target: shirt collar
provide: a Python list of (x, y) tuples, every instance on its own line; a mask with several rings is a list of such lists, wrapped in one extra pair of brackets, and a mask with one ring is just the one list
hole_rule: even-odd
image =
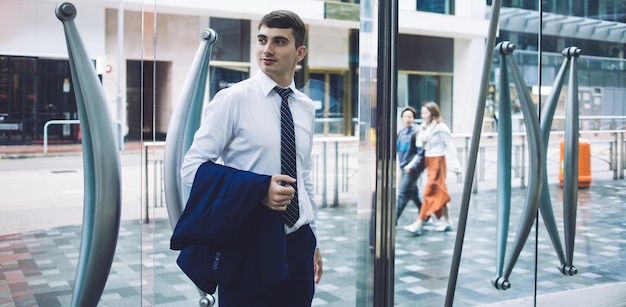
[[(267, 97), (278, 84), (266, 75), (261, 71), (259, 70), (254, 77), (255, 80), (261, 89), (264, 95)], [(295, 93), (295, 84), (293, 79), (291, 83), (288, 87), (292, 89)]]

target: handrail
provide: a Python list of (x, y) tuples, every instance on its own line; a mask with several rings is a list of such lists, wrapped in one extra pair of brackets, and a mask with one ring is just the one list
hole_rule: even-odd
[(183, 185), (180, 170), (185, 154), (191, 146), (195, 132), (200, 127), (202, 108), (209, 77), (208, 69), (213, 45), (219, 36), (212, 28), (206, 28), (200, 34), (200, 42), (190, 69), (184, 82), (179, 101), (173, 111), (168, 127), (164, 153), (163, 171), (165, 175), (164, 186), (167, 210), (171, 228), (174, 229), (182, 213), (189, 194), (190, 189)]
[(112, 119), (101, 83), (83, 44), (74, 20), (77, 14), (76, 7), (67, 1), (55, 6), (56, 17), (62, 22), (68, 51), (70, 70), (75, 92), (78, 115), (81, 121), (84, 174), (84, 208), (81, 243), (71, 302), (70, 306), (96, 306), (102, 295), (113, 262), (119, 231), (121, 212), (121, 170), (119, 152), (116, 147), (116, 137), (111, 125)]
[[(80, 120), (77, 119), (73, 120), (51, 120), (47, 121), (44, 125), (43, 132), (43, 153), (47, 155), (48, 147), (48, 127), (53, 124), (80, 124)], [(118, 121), (114, 121), (114, 123), (117, 127), (116, 131), (118, 135), (118, 141), (119, 150), (121, 151), (123, 147), (123, 144), (121, 132), (121, 128), (122, 124)]]
[(43, 153), (47, 155), (48, 147), (48, 127), (53, 124), (80, 124), (80, 120), (49, 120), (44, 124), (43, 141)]

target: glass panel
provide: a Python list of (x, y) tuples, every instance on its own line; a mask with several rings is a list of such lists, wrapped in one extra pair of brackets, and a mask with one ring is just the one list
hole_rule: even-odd
[[(623, 268), (624, 251), (614, 243), (623, 241), (624, 165), (624, 134), (626, 127), (626, 64), (623, 41), (626, 1), (548, 1), (504, 0), (498, 41), (512, 41), (517, 47), (512, 56), (527, 87), (518, 89), (509, 70), (509, 84), (500, 84), (501, 58), (495, 54), (489, 78), (493, 91), (489, 93), (476, 174), (455, 297), (456, 305), (481, 305), (538, 297), (538, 305), (552, 305), (547, 295), (563, 298), (562, 291), (568, 291), (568, 298), (587, 290), (608, 300), (622, 289), (609, 290), (625, 278)], [(124, 136), (121, 154), (121, 226), (114, 257), (100, 305), (196, 305), (201, 295), (175, 263), (178, 253), (168, 249), (171, 231), (164, 194), (163, 151), (167, 130), (199, 43), (198, 33), (209, 25), (220, 34), (212, 54), (207, 101), (222, 89), (253, 74), (256, 68), (251, 57), (251, 37), (260, 16), (257, 8), (240, 7), (238, 14), (221, 7), (198, 8), (188, 3), (163, 8), (150, 0), (122, 7), (125, 1), (99, 1), (77, 3), (76, 25), (102, 84), (116, 130)], [(0, 59), (0, 212), (0, 264), (5, 287), (0, 287), (0, 295), (10, 305), (68, 306), (71, 302), (83, 231), (84, 189), (83, 132), (77, 123), (76, 86), (70, 74), (67, 48), (61, 23), (53, 15), (56, 2), (38, 1), (3, 1), (0, 12), (0, 37), (4, 37)], [(309, 80), (302, 90), (317, 102), (314, 154), (315, 202), (320, 206), (318, 228), (326, 272), (315, 293), (314, 306), (343, 305), (369, 306), (382, 289), (368, 288), (381, 265), (368, 249), (381, 241), (373, 234), (377, 221), (372, 199), (382, 188), (375, 180), (380, 163), (376, 145), (381, 102), (376, 102), (378, 49), (384, 42), (377, 42), (377, 1), (342, 0), (320, 5), (320, 16), (298, 11), (311, 24), (331, 24), (340, 31), (351, 31), (350, 41), (331, 41), (328, 46), (309, 46), (309, 52), (328, 56), (330, 66), (299, 67), (297, 80)], [(572, 45), (582, 49), (577, 68), (581, 140), (580, 155), (589, 159), (592, 186), (578, 189), (576, 240), (573, 259), (579, 273), (568, 277), (557, 271), (558, 259), (542, 218), (526, 242), (511, 276), (512, 290), (498, 291), (490, 283), (495, 271), (496, 253), (494, 236), (496, 229), (498, 109), (503, 105), (501, 89), (510, 89), (513, 130), (512, 204), (519, 205), (513, 209), (509, 236), (513, 240), (529, 177), (537, 174), (529, 168), (528, 142), (521, 107), (522, 92), (527, 91), (536, 107), (544, 107), (564, 59), (560, 51)], [(492, 1), (473, 1), (455, 9), (454, 1), (417, 1), (410, 12), (462, 13), (466, 28), (441, 26), (444, 33), (435, 33), (428, 27), (400, 28), (398, 66), (398, 110), (408, 105), (418, 108), (426, 101), (438, 101), (447, 124), (452, 128), (460, 159), (466, 161), (480, 69), (486, 33), (471, 33), (475, 19), (482, 21)], [(437, 222), (426, 226), (427, 234), (416, 238), (401, 228), (417, 217), (418, 209), (409, 205), (396, 227), (395, 277), (382, 287), (393, 285), (396, 306), (443, 305), (456, 231), (436, 233)], [(547, 151), (548, 184), (559, 235), (563, 236), (562, 142), (571, 87), (567, 74), (559, 95)], [(446, 179), (451, 195), (452, 218), (457, 218), (463, 187), (462, 178), (451, 175)], [(330, 44), (351, 44), (348, 62), (334, 50)], [(349, 63), (349, 67), (333, 67), (334, 59)], [(544, 14), (544, 24), (539, 24), (539, 8)], [(44, 128), (48, 120), (63, 121)], [(122, 20), (118, 20), (118, 5), (123, 9)], [(589, 155), (584, 150), (585, 140), (590, 144)]]
[(323, 135), (344, 135), (344, 115), (343, 111), (345, 102), (344, 83), (345, 85), (343, 74), (331, 73), (310, 73), (307, 85), (301, 90), (309, 95), (316, 105), (316, 122), (315, 133)]
[(454, 15), (454, 0), (447, 0), (443, 1), (437, 0), (417, 0), (416, 3), (417, 11), (431, 12), (434, 13), (449, 14)]
[[(95, 219), (107, 225), (117, 225), (117, 215), (105, 215), (93, 208), (95, 195), (86, 195), (86, 185), (93, 182), (94, 178), (86, 178), (87, 159), (100, 153), (89, 148), (84, 136), (91, 131), (82, 131), (78, 122), (76, 92), (78, 88), (70, 72), (69, 55), (63, 24), (55, 16), (55, 2), (41, 1), (15, 2), (3, 1), (0, 10), (0, 36), (4, 38), (0, 60), (0, 144), (2, 148), (0, 163), (0, 183), (2, 194), (0, 201), (0, 262), (1, 271), (0, 305), (15, 306), (71, 306), (75, 290), (83, 289), (82, 295), (89, 291), (91, 299), (101, 294), (98, 305), (141, 306), (143, 302), (141, 252), (143, 234), (141, 221), (143, 185), (142, 178), (141, 142), (133, 141), (116, 144), (113, 150), (120, 149), (120, 227), (117, 238), (110, 238), (110, 234), (95, 234), (91, 237), (86, 235), (90, 229), (103, 230), (93, 224)], [(116, 10), (106, 1), (77, 2), (75, 25), (96, 77), (101, 81), (106, 101), (100, 101), (98, 93), (89, 93), (84, 97), (86, 104), (103, 103), (110, 107), (111, 126), (123, 131), (118, 123), (126, 123), (122, 116), (118, 118), (116, 92), (125, 93), (124, 85), (117, 87), (119, 76), (126, 68), (109, 61), (117, 60)], [(82, 260), (87, 259), (82, 248), (92, 243), (96, 244), (98, 239), (117, 239), (110, 270), (102, 272), (108, 264), (104, 263), (89, 274), (77, 271)], [(125, 37), (127, 42), (141, 42), (141, 31), (135, 31)], [(81, 277), (91, 280), (99, 279), (97, 283), (87, 283), (76, 289)], [(83, 217), (91, 212), (96, 214), (93, 218)], [(100, 140), (91, 138), (94, 144), (101, 144)], [(90, 74), (89, 67), (80, 67)], [(96, 172), (101, 171), (103, 166), (99, 165)]]
[(212, 66), (210, 72), (210, 97), (213, 98), (218, 91), (222, 89), (226, 88), (237, 82), (241, 81), (245, 79), (249, 76), (248, 68), (238, 68), (220, 67)]
[(210, 17), (210, 27), (218, 33), (218, 39), (213, 46), (210, 60), (221, 61), (250, 62), (250, 29), (251, 25), (249, 20), (233, 19), (220, 18), (216, 17)]

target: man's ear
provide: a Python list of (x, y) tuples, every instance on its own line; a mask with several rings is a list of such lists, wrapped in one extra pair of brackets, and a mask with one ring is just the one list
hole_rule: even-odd
[(307, 52), (307, 47), (304, 45), (300, 45), (302, 46), (297, 47), (297, 62), (300, 62), (305, 56)]

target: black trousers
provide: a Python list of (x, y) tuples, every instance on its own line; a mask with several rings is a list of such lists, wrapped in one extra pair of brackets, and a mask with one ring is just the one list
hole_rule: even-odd
[(309, 225), (305, 225), (295, 232), (288, 235), (286, 240), (287, 246), (287, 255), (289, 276), (284, 280), (271, 287), (269, 291), (253, 297), (242, 298), (242, 294), (222, 285), (218, 289), (218, 299), (220, 307), (236, 307), (257, 306), (278, 307), (282, 306), (295, 307), (300, 307), (311, 306), (314, 292), (314, 267), (315, 237)]

